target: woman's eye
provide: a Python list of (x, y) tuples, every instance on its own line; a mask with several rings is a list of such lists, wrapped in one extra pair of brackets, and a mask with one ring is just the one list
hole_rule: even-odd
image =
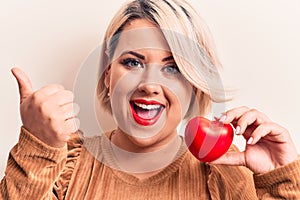
[(169, 74), (175, 74), (180, 73), (179, 69), (176, 64), (171, 64), (173, 65), (168, 65), (163, 68), (163, 71)]
[(139, 68), (143, 67), (142, 63), (138, 60), (133, 58), (126, 58), (128, 59), (124, 59), (122, 62), (123, 65), (131, 68)]

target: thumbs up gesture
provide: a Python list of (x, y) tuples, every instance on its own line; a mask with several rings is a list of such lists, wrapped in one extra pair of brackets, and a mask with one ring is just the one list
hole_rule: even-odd
[(73, 102), (73, 94), (71, 91), (65, 90), (63, 86), (59, 85), (49, 85), (44, 87), (37, 91), (33, 91), (31, 82), (27, 75), (21, 70), (13, 67), (12, 72), (18, 83), (20, 96), (20, 112), (23, 125), (28, 131), (45, 143), (53, 147), (60, 147), (64, 146), (70, 137), (70, 135), (78, 130), (79, 121), (76, 117), (78, 113), (79, 109), (78, 105)]

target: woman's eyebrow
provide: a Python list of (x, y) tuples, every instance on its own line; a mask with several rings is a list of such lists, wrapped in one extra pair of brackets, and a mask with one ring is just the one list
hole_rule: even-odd
[[(133, 55), (140, 59), (145, 60), (145, 56), (139, 53), (132, 51), (127, 51), (123, 53), (122, 54), (122, 55), (129, 54)], [(162, 59), (163, 62), (171, 60), (175, 60), (174, 59), (172, 54), (171, 56), (169, 56), (165, 58)]]
[(140, 59), (145, 60), (145, 56), (136, 52), (132, 51), (127, 51), (123, 53), (122, 54), (122, 55), (129, 54), (133, 55)]
[(175, 60), (174, 59), (172, 55), (167, 57), (161, 60), (163, 61), (163, 62), (171, 60)]

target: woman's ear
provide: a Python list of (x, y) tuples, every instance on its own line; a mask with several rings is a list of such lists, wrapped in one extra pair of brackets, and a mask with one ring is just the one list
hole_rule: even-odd
[(108, 87), (109, 89), (110, 82), (111, 68), (110, 64), (106, 69), (104, 73), (105, 73), (104, 83), (107, 89)]

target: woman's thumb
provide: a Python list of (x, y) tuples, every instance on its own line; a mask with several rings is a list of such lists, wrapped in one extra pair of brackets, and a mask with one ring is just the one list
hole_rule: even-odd
[(245, 166), (246, 163), (245, 162), (244, 152), (228, 152), (216, 160), (209, 163), (214, 164), (219, 164), (230, 165)]
[(20, 96), (20, 102), (21, 102), (33, 93), (33, 90), (31, 82), (29, 78), (21, 69), (15, 67), (11, 69), (12, 74), (13, 74), (16, 79), (18, 83)]

